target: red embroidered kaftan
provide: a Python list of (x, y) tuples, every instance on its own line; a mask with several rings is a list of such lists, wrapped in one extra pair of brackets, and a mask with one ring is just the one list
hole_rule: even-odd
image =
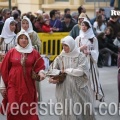
[[(3, 102), (6, 107), (7, 102), (8, 104), (9, 102), (9, 106), (7, 110), (7, 120), (38, 120), (38, 115), (30, 115), (30, 111), (31, 109), (33, 114), (34, 113), (36, 112), (36, 109), (33, 110), (32, 108), (36, 108), (35, 103), (37, 104), (37, 96), (36, 91), (35, 82), (31, 77), (31, 71), (34, 64), (40, 56), (38, 52), (35, 50), (34, 49), (31, 53), (27, 53), (27, 56), (25, 64), (25, 74), (24, 76), (23, 68), (21, 64), (21, 56), (22, 54), (18, 52), (15, 48), (13, 48), (7, 53), (2, 63), (1, 68), (1, 73), (5, 84), (7, 89), (7, 97), (3, 99)], [(44, 65), (44, 60), (41, 58), (37, 63), (35, 67), (35, 71), (38, 72), (43, 69), (45, 68)], [(14, 113), (19, 112), (17, 115), (12, 115), (11, 105), (13, 105), (15, 108), (16, 106), (17, 105), (13, 104), (14, 102), (18, 104), (19, 105), (19, 109), (14, 109), (13, 111)], [(28, 112), (28, 114), (26, 115), (22, 115), (21, 111), (24, 113)], [(34, 105), (31, 104), (34, 103)]]

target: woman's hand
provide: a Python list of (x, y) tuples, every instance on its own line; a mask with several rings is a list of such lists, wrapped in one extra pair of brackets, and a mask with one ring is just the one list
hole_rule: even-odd
[(46, 77), (44, 73), (41, 72), (39, 73), (40, 77), (40, 81), (44, 80), (45, 78)]
[(65, 73), (65, 71), (64, 70), (60, 70), (61, 73)]
[(6, 89), (1, 89), (0, 92), (3, 98), (5, 98), (7, 94)]
[(82, 45), (80, 48), (80, 51), (83, 51), (88, 48), (87, 47), (86, 45)]
[(53, 77), (50, 77), (49, 79), (49, 83), (56, 84), (60, 82), (58, 80), (54, 80)]
[(83, 52), (86, 56), (90, 54), (90, 50), (89, 52), (86, 48)]

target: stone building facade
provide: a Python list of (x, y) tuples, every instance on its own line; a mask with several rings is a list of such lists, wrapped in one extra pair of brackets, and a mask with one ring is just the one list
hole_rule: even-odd
[[(100, 7), (106, 8), (104, 7), (109, 7), (109, 1), (111, 0), (100, 0), (98, 1), (100, 2), (95, 2), (93, 1), (97, 1), (99, 0), (11, 0), (11, 2), (12, 6), (18, 6), (18, 7), (22, 12), (23, 13), (32, 11), (31, 12), (33, 13), (40, 9), (46, 11), (44, 12), (48, 12), (53, 9), (59, 9), (62, 13), (65, 8), (70, 8), (72, 12), (73, 11), (77, 11), (77, 9), (80, 5), (84, 5), (85, 9), (86, 7), (87, 13), (88, 15), (92, 17), (94, 16), (95, 12), (96, 9)], [(10, 0), (0, 0), (0, 8), (7, 7), (9, 6), (9, 2)], [(115, 0), (115, 6), (119, 5), (118, 4), (118, 0)]]

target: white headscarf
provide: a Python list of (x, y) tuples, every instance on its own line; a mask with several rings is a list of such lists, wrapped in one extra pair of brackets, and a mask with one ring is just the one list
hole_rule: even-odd
[(78, 57), (79, 53), (80, 53), (79, 49), (78, 49), (74, 39), (70, 36), (67, 36), (65, 37), (61, 40), (62, 45), (63, 44), (65, 44), (69, 46), (70, 50), (70, 52), (68, 53), (66, 53), (63, 49), (60, 55), (70, 57)]
[(28, 21), (29, 27), (26, 31), (28, 33), (32, 33), (33, 32), (33, 28), (32, 24), (30, 20), (27, 16), (23, 16), (23, 18), (21, 22), (21, 30), (25, 30), (22, 28), (22, 21), (24, 20)]
[[(32, 46), (31, 40), (27, 32), (23, 30), (21, 30), (17, 36), (16, 38), (17, 46), (15, 48), (18, 52), (23, 53), (31, 53), (33, 51), (33, 47)], [(18, 38), (20, 35), (24, 35), (27, 36), (28, 40), (28, 44), (25, 48), (21, 47), (18, 43)]]
[(11, 38), (12, 38), (16, 36), (16, 34), (10, 30), (10, 24), (11, 22), (15, 22), (14, 18), (12, 17), (11, 17), (7, 19), (6, 20), (3, 27), (1, 34), (0, 38), (1, 37), (6, 39)]
[[(81, 19), (79, 18), (83, 18), (83, 20), (88, 19), (85, 13), (81, 13), (78, 18)], [(81, 24), (79, 20), (78, 19), (78, 24)]]
[(92, 27), (91, 23), (86, 19), (84, 20), (83, 21), (81, 24), (85, 21), (89, 24), (90, 28), (85, 32), (81, 30), (83, 29), (80, 30), (80, 35), (79, 36), (83, 39), (87, 39), (95, 37)]

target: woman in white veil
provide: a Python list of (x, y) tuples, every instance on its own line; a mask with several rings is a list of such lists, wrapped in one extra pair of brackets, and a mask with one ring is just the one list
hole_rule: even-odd
[(33, 30), (33, 28), (32, 24), (30, 20), (27, 16), (23, 16), (23, 17), (21, 21), (21, 30), (25, 30), (29, 35), (29, 36), (31, 39), (32, 44), (35, 49), (40, 52), (41, 47), (41, 43), (40, 38), (39, 38), (37, 33)]
[(92, 96), (94, 104), (95, 104), (95, 100), (104, 101), (104, 95), (101, 84), (100, 83), (99, 77), (99, 73), (97, 65), (98, 55), (99, 55), (98, 46), (98, 41), (94, 34), (93, 29), (92, 31), (92, 27), (89, 21), (88, 20), (84, 20), (81, 25), (81, 29), (80, 34), (75, 40), (80, 51), (84, 53), (86, 56), (88, 61), (89, 67), (90, 77), (89, 75), (90, 83), (90, 88), (92, 88), (91, 90), (93, 94), (93, 96)]
[(0, 52), (3, 54), (7, 53), (11, 48), (15, 47), (16, 43), (15, 41), (16, 35), (14, 32), (16, 28), (16, 23), (13, 17), (11, 17), (7, 19), (6, 20), (3, 27), (0, 37)]
[[(6, 20), (3, 27), (0, 37), (0, 65), (1, 67), (1, 63), (6, 53), (12, 48), (16, 46), (16, 40), (15, 42), (16, 36), (16, 34), (14, 32), (16, 28), (16, 23), (13, 17), (11, 17), (7, 19)], [(3, 90), (4, 88), (4, 83), (0, 74), (0, 90)]]
[[(55, 69), (62, 71), (64, 65), (64, 73), (66, 73), (66, 77), (62, 83), (54, 82), (56, 81), (54, 78), (50, 77), (49, 82), (51, 83), (55, 83), (56, 85), (56, 94), (57, 102), (62, 104), (61, 105), (63, 106), (62, 113), (59, 117), (59, 120), (95, 120), (94, 112), (91, 99), (90, 100), (90, 95), (89, 90), (87, 86), (88, 82), (89, 71), (88, 67), (87, 60), (84, 54), (79, 51), (77, 47), (74, 39), (70, 36), (66, 36), (66, 37), (62, 39), (61, 44), (62, 42), (63, 49), (59, 56), (54, 60), (50, 68), (50, 72), (51, 71)], [(75, 106), (77, 103), (81, 105), (81, 107), (79, 108), (79, 105), (75, 107)], [(90, 106), (89, 105), (84, 108), (87, 103), (90, 103)], [(81, 112), (81, 114), (75, 114), (78, 113), (80, 108)], [(86, 114), (83, 113), (84, 109), (86, 112)], [(72, 110), (70, 106), (72, 106), (73, 109)], [(91, 106), (91, 108), (89, 107)], [(70, 112), (71, 111), (73, 112)]]

